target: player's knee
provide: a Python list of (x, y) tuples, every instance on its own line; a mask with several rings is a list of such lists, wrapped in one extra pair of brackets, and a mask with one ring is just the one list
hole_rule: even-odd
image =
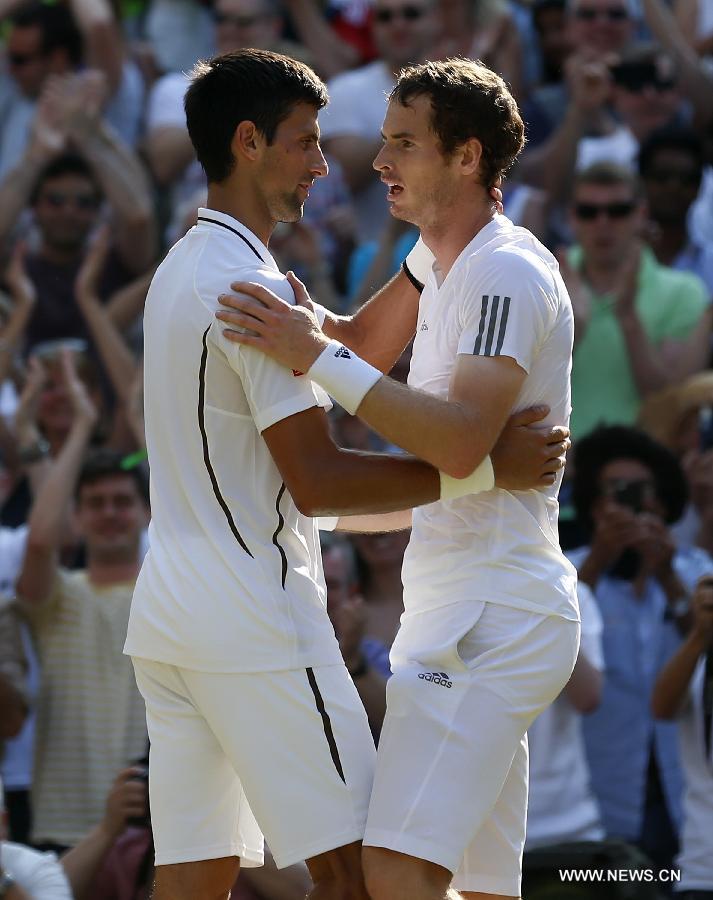
[(365, 882), (370, 900), (436, 900), (440, 900), (445, 894), (452, 875), (446, 869), (426, 861), (382, 848), (364, 847), (362, 856)]
[(220, 859), (161, 866), (156, 867), (154, 892), (152, 896), (153, 900), (194, 900), (199, 896), (204, 900), (227, 900), (238, 876), (239, 868), (239, 860), (233, 856)]
[(309, 896), (309, 900), (369, 900), (364, 883), (361, 864), (360, 843), (355, 843), (339, 848), (307, 861), (314, 887)]

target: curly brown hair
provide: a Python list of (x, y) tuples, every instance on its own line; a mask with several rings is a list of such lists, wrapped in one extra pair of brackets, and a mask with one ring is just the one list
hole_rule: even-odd
[(472, 138), (478, 139), (482, 146), (481, 176), (484, 186), (489, 189), (510, 169), (524, 146), (524, 125), (515, 100), (501, 77), (478, 61), (462, 58), (453, 58), (442, 61), (431, 61), (402, 70), (390, 95), (389, 100), (407, 107), (415, 97), (426, 95), (430, 98), (432, 110), (432, 129), (438, 138), (445, 156), (452, 155), (456, 148)]

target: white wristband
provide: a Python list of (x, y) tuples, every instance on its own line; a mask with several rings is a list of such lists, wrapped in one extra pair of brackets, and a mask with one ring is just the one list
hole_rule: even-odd
[(347, 412), (354, 415), (366, 394), (382, 376), (381, 372), (369, 364), (339, 342), (332, 340), (305, 374), (330, 394)]
[(486, 456), (479, 466), (468, 476), (463, 479), (456, 479), (439, 470), (441, 489), (440, 500), (453, 500), (469, 494), (474, 494), (490, 490), (494, 487), (495, 481), (494, 471), (490, 457)]
[(419, 239), (406, 257), (405, 263), (412, 276), (424, 286), (432, 269), (435, 258), (433, 254), (423, 241), (420, 236)]
[(320, 531), (331, 532), (335, 530), (339, 520), (339, 516), (320, 516), (317, 520), (318, 527)]

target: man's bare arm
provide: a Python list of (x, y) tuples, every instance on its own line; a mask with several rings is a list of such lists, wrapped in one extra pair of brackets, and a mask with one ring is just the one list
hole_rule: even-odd
[(328, 311), (322, 327), (326, 335), (348, 346), (369, 363), (385, 373), (389, 372), (415, 334), (418, 314), (419, 293), (401, 270), (351, 317), (341, 317)]

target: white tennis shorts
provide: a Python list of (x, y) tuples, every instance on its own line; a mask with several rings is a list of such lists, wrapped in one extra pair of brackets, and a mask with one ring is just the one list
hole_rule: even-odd
[(218, 674), (192, 671), (133, 657), (137, 685), (145, 700), (150, 743), (149, 794), (157, 866), (237, 855), (245, 867), (263, 864), (263, 833), (279, 868), (363, 838), (375, 760), (374, 744), (361, 701), (344, 665), (274, 672)]
[(379, 743), (375, 780), (364, 842), (434, 862), (454, 873), (453, 886), (460, 890), (519, 896), (527, 808), (527, 729), (536, 716), (555, 699), (571, 676), (579, 647), (579, 623), (556, 617), (547, 617), (495, 604), (475, 602), (465, 630), (462, 603), (405, 616), (392, 653), (393, 674), (387, 686), (387, 712)]

